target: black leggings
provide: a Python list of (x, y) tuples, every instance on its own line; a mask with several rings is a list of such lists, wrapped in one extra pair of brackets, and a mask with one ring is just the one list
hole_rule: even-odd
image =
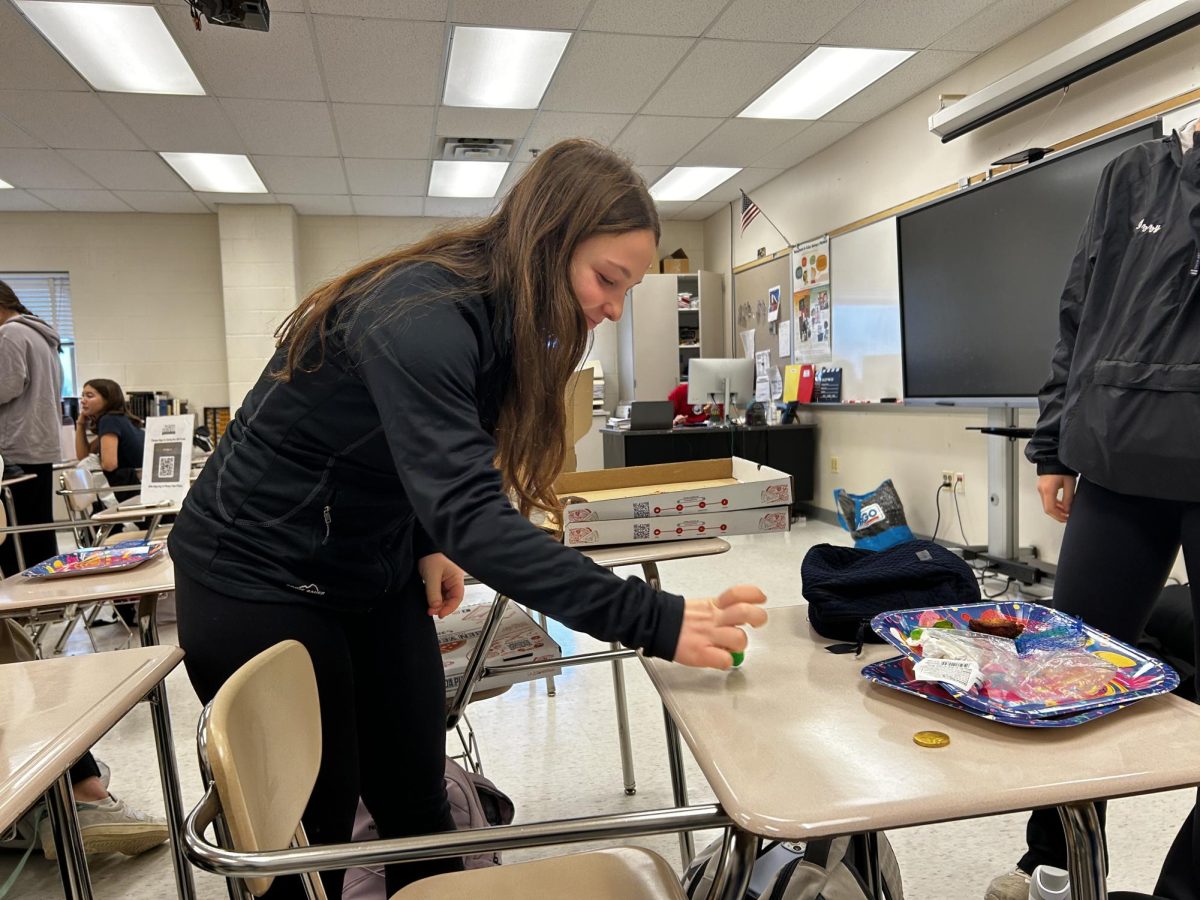
[[(1188, 573), (1200, 573), (1200, 504), (1121, 495), (1081, 478), (1066, 527), (1055, 579), (1053, 606), (1084, 619), (1088, 624), (1133, 645), (1142, 633), (1182, 546)], [(1195, 807), (1175, 840), (1154, 893), (1172, 900), (1200, 900), (1200, 825)], [(1067, 856), (1063, 830), (1056, 809), (1034, 810), (1027, 827), (1028, 850), (1018, 865), (1028, 873), (1041, 863), (1065, 869)], [(1200, 591), (1192, 590), (1193, 610), (1200, 601)], [(1105, 804), (1097, 804), (1103, 826)]]
[[(337, 612), (306, 605), (287, 595), (268, 603), (237, 599), (211, 590), (176, 569), (176, 589), (179, 644), (184, 650), (187, 673), (202, 703), (209, 702), (226, 679), (251, 657), (285, 639), (295, 639), (307, 648), (313, 662), (321, 707), (322, 755), (319, 773), (302, 821), (312, 844), (349, 842), (359, 795), (373, 816), (381, 837), (400, 837), (454, 829), (444, 783), (445, 725), (444, 671), (434, 627), (419, 579), (375, 609), (359, 612)], [(417, 878), (461, 868), (460, 859), (388, 866), (386, 883), (389, 896)], [(279, 878), (267, 897), (304, 897), (298, 877)], [(331, 900), (341, 897), (343, 872), (324, 872), (324, 886)]]
[[(34, 525), (51, 523), (53, 519), (53, 498), (54, 494), (53, 467), (51, 463), (39, 464), (20, 464), (25, 474), (33, 474), (37, 478), (10, 485), (17, 525)], [(9, 540), (0, 543), (0, 570), (6, 575), (16, 574), (19, 570), (14, 542), (19, 540), (26, 566), (32, 566), (58, 554), (56, 533), (51, 531), (9, 535)]]

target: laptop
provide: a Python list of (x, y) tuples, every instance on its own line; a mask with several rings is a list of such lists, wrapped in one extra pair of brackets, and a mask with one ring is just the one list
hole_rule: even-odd
[(629, 430), (671, 430), (674, 416), (674, 404), (668, 400), (661, 401), (636, 401), (631, 404)]

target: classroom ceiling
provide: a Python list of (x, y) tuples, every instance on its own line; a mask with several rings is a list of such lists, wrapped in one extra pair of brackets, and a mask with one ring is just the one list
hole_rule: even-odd
[[(665, 218), (704, 220), (736, 197), (739, 188), (749, 192), (1064, 6), (1071, 0), (272, 0), (269, 34), (206, 25), (197, 33), (184, 1), (153, 3), (207, 92), (207, 97), (96, 92), (7, 0), (0, 0), (0, 178), (16, 188), (0, 191), (0, 210), (205, 213), (220, 203), (287, 203), (305, 215), (471, 216), (488, 214), (496, 201), (426, 197), (430, 166), (441, 137), (484, 137), (515, 140), (516, 151), (499, 195), (527, 167), (532, 151), (567, 136), (587, 136), (612, 145), (630, 158), (651, 184), (674, 165), (741, 166), (745, 170), (698, 201), (660, 204)], [(446, 107), (440, 104), (450, 31), (453, 24), (568, 30), (572, 38), (538, 110), (502, 110)], [(733, 116), (816, 47), (820, 45), (916, 49), (909, 60), (817, 121), (738, 119)], [(157, 150), (248, 154), (270, 194), (195, 193), (158, 155)]]

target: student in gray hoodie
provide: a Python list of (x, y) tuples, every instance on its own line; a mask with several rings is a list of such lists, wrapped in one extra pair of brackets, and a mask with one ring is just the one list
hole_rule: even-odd
[[(47, 523), (53, 520), (53, 494), (52, 465), (62, 457), (60, 404), (63, 376), (59, 355), (60, 339), (54, 329), (23, 306), (13, 290), (0, 280), (0, 456), (6, 466), (15, 465), (37, 478), (11, 486), (18, 523), (25, 525)], [(54, 532), (20, 535), (26, 564), (31, 565), (56, 555), (58, 551)], [(0, 567), (7, 576), (19, 570), (12, 540), (0, 544)]]

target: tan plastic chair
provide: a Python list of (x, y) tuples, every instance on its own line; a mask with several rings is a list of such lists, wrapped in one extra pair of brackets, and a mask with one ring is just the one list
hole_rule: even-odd
[[(240, 668), (219, 690), (202, 720), (199, 742), (210, 769), (231, 850), (251, 853), (309, 846), (300, 822), (320, 766), (321, 733), (318, 694), (310, 658), (301, 643), (286, 640), (259, 654)], [(393, 896), (393, 900), (447, 900), (470, 897), (505, 900), (535, 896), (549, 885), (571, 885), (572, 900), (687, 900), (671, 867), (658, 855), (640, 848), (618, 848), (486, 869), (435, 876), (410, 885)], [(247, 877), (244, 884), (254, 896), (261, 896), (272, 884), (273, 877)], [(188, 853), (195, 860), (197, 839), (193, 826), (208, 797), (189, 817), (187, 832)], [(315, 897), (325, 898), (319, 879), (311, 872), (305, 876)]]
[[(94, 543), (93, 539), (96, 532), (96, 526), (90, 519), (93, 505), (99, 498), (101, 492), (92, 480), (92, 472), (82, 466), (76, 466), (62, 471), (61, 482), (64, 490), (72, 492), (63, 494), (69, 520), (81, 526), (76, 532), (81, 545)], [(102, 547), (125, 541), (144, 539), (148, 535), (145, 529), (115, 531), (99, 542)], [(157, 526), (154, 533), (156, 539), (164, 538), (170, 533), (171, 524)], [(88, 536), (86, 540), (80, 534), (81, 529)]]

